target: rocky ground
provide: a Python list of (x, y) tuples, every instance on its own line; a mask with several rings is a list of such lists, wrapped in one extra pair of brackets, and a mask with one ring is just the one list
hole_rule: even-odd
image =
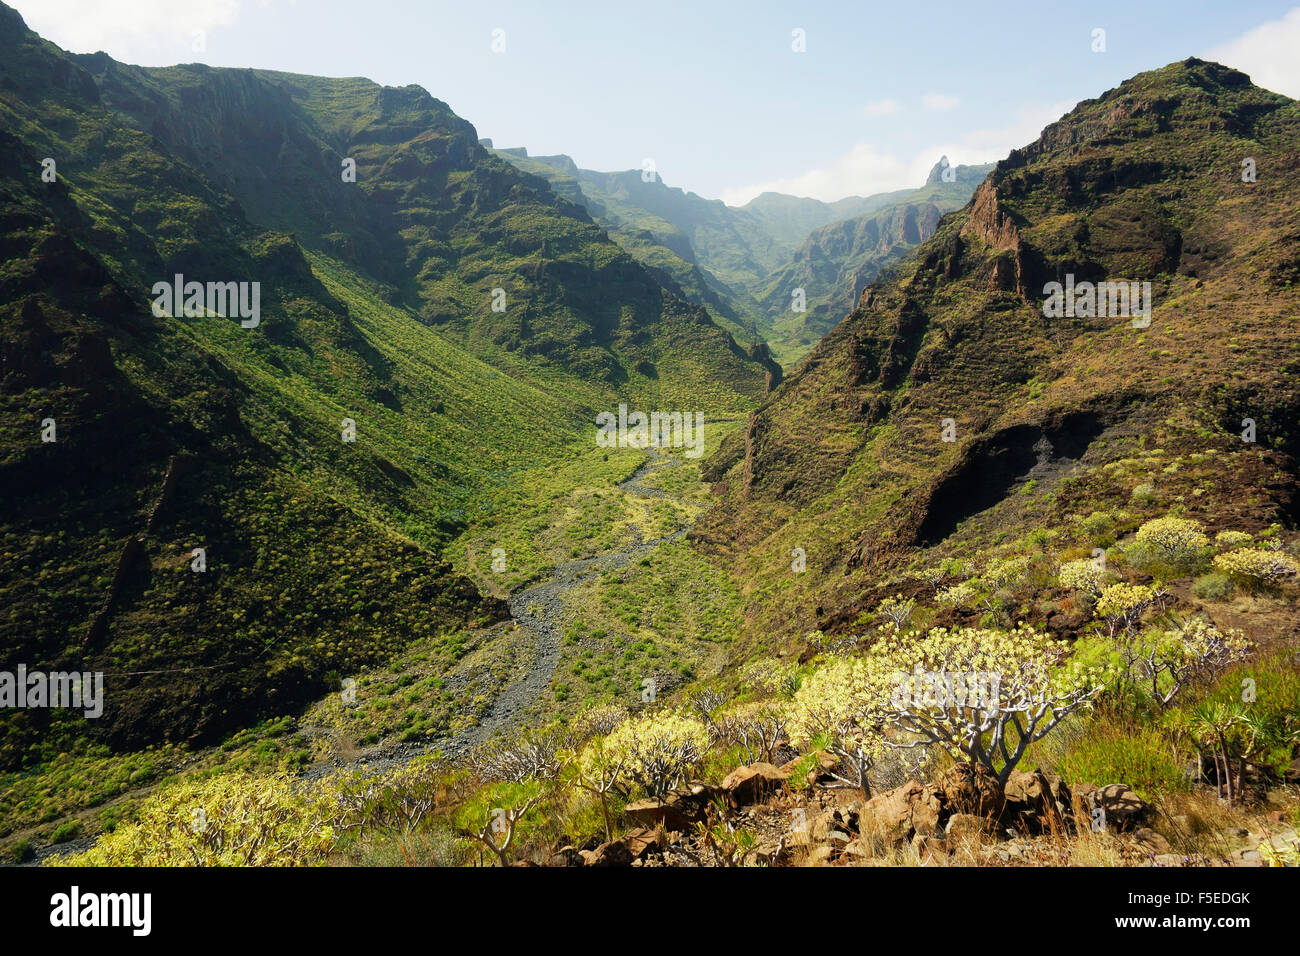
[[(1068, 786), (1058, 775), (1014, 770), (1005, 786), (984, 769), (958, 764), (929, 784), (913, 780), (867, 799), (860, 791), (832, 786), (832, 759), (826, 756), (797, 790), (792, 788), (795, 764), (756, 763), (738, 768), (717, 787), (696, 783), (627, 805), (625, 814), (635, 827), (615, 840), (559, 848), (548, 859), (519, 861), (516, 865), (658, 866), (957, 865), (998, 866), (1099, 865), (1172, 867), (1191, 866), (1266, 866), (1300, 858), (1300, 836), (1281, 810), (1250, 816), (1256, 828), (1231, 828), (1217, 836), (1236, 849), (1216, 855), (1177, 852), (1162, 829), (1174, 835), (1183, 821), (1166, 819), (1124, 783)], [(1276, 794), (1295, 804), (1294, 785)]]

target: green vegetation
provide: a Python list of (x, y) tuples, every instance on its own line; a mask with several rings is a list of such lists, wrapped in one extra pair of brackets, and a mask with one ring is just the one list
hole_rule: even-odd
[[(6, 710), (0, 725), (0, 851), (9, 861), (96, 844), (58, 862), (100, 865), (482, 864), (649, 861), (725, 866), (830, 861), (830, 830), (864, 862), (902, 859), (866, 826), (870, 796), (901, 785), (932, 797), (960, 775), (1010, 789), (1033, 766), (1074, 786), (1124, 784), (1159, 806), (1157, 822), (1185, 848), (1274, 803), (1300, 752), (1300, 673), (1295, 656), (1298, 342), (1285, 297), (1296, 277), (1297, 104), (1196, 59), (1137, 77), (1078, 109), (982, 177), (973, 167), (914, 191), (829, 204), (766, 193), (739, 211), (640, 178), (485, 150), (472, 127), (420, 88), (193, 65), (151, 70), (58, 51), (0, 4), (0, 164), (16, 173), (0, 180), (0, 480), (15, 502), (0, 527), (0, 666), (104, 672), (104, 717), (64, 709)], [(1039, 290), (1071, 274), (1152, 281), (1157, 301), (1153, 324), (1137, 329), (1125, 317), (1045, 320)], [(707, 455), (597, 445), (594, 416), (620, 406), (702, 412)], [(151, 311), (149, 289), (172, 275), (261, 283), (261, 321), (251, 328), (217, 309)], [(1076, 824), (1047, 797), (1053, 839), (1116, 861)], [(1234, 163), (1249, 152), (1276, 157), (1272, 174), (1241, 190)], [(988, 695), (976, 705), (934, 696), (936, 672)], [(791, 283), (808, 287), (810, 313), (779, 319)], [(762, 337), (787, 362), (827, 336), (783, 384)], [(39, 179), (42, 156), (58, 157), (58, 181)], [(792, 810), (820, 815), (805, 832)]]
[[(105, 715), (93, 721), (71, 711), (7, 711), (0, 730), (4, 832), (19, 838), (68, 814), (101, 813), (87, 834), (134, 812), (134, 793), (172, 776), (190, 748), (232, 747), (263, 772), (318, 759), (317, 738), (263, 754), (248, 729), (298, 715), (353, 680), (378, 688), (395, 659), (418, 660), (420, 700), (361, 721), (336, 720), (360, 739), (435, 739), (482, 714), (508, 661), (451, 686), (445, 676), (511, 636), (499, 626), (508, 609), (473, 585), (504, 595), (555, 560), (528, 529), (562, 489), (574, 516), (560, 531), (565, 552), (593, 553), (631, 531), (678, 523), (673, 506), (627, 515), (627, 526), (587, 501), (630, 474), (635, 461), (594, 448), (594, 414), (619, 405), (700, 411), (713, 420), (744, 414), (763, 392), (769, 367), (611, 243), (582, 210), (478, 147), (472, 127), (420, 89), (196, 65), (144, 70), (97, 56), (70, 56), (38, 38), (5, 6), (0, 44), (0, 160), (16, 173), (0, 184), (0, 233), (8, 245), (0, 280), (0, 477), (15, 501), (0, 529), (0, 656), (6, 666), (105, 672)], [(245, 329), (234, 315), (150, 313), (152, 285), (179, 272), (188, 279), (260, 283), (260, 322)], [(473, 533), (508, 526), (511, 576), (489, 587)], [(253, 135), (209, 137), (212, 128), (283, 130), (279, 147)], [(40, 157), (57, 157), (57, 181), (42, 182)], [(357, 159), (356, 182), (339, 176), (343, 157)], [(56, 441), (41, 441), (46, 418), (57, 423)], [(495, 288), (505, 289), (505, 312), (492, 311)], [(195, 97), (220, 107), (192, 110)]]

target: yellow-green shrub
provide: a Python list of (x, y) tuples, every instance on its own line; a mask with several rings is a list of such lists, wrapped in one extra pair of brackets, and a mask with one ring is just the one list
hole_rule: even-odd
[(141, 805), (136, 822), (120, 826), (85, 853), (67, 857), (53, 865), (88, 866), (286, 866), (320, 864), (335, 843), (335, 832), (331, 825), (332, 801), (323, 789), (296, 789), (287, 778), (229, 774), (198, 781), (187, 781), (157, 793)]

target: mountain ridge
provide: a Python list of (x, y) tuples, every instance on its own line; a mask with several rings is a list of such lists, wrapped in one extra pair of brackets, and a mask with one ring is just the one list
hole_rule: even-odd
[[(0, 628), (3, 664), (103, 670), (114, 683), (102, 720), (87, 722), (42, 710), (8, 714), (0, 738), (0, 766), (36, 765), (64, 750), (207, 742), (306, 705), (361, 667), (382, 664), (414, 640), (432, 642), (439, 667), (451, 668), (509, 612), (443, 559), (442, 550), (505, 500), (521, 459), (541, 469), (572, 463), (608, 471), (589, 435), (594, 411), (627, 402), (732, 415), (753, 406), (774, 370), (613, 245), (582, 209), (480, 148), (474, 128), (422, 89), (198, 65), (140, 69), (99, 54), (69, 55), (27, 29), (17, 12), (0, 4), (0, 243), (7, 251), (0, 281), (0, 478), (6, 499), (27, 503), (4, 519), (0, 581), (8, 613)], [(174, 279), (257, 285), (261, 313), (244, 326), (228, 311), (150, 309), (151, 287)], [(437, 687), (417, 734), (445, 733), (461, 700)], [(522, 549), (515, 563), (540, 560)]]
[[(1095, 481), (1114, 451), (1149, 430), (1185, 445), (1198, 428), (1210, 428), (1243, 473), (1261, 480), (1255, 448), (1232, 438), (1245, 417), (1268, 422), (1269, 447), (1258, 452), (1288, 477), (1266, 485), (1272, 520), (1295, 519), (1295, 327), (1268, 301), (1241, 293), (1250, 284), (1241, 263), (1250, 263), (1275, 290), (1294, 290), (1300, 215), (1283, 186), (1296, 163), (1300, 114), (1294, 101), (1250, 86), (1243, 73), (1192, 59), (1140, 75), (1078, 107), (995, 167), (964, 209), (942, 219), (934, 236), (864, 289), (850, 316), (834, 328), (753, 415), (745, 435), (723, 448), (707, 467), (723, 495), (692, 535), (727, 561), (752, 551), (761, 556), (746, 562), (758, 581), (777, 585), (778, 600), (750, 607), (754, 627), (793, 616), (799, 628), (846, 627), (914, 562), (980, 546), (978, 525), (994, 526), (1037, 460), (1028, 446), (1046, 438), (1078, 482)], [(1070, 272), (1079, 280), (1153, 279), (1158, 303), (1149, 332), (1112, 320), (1050, 323), (1043, 315), (1044, 286)], [(1205, 357), (1225, 351), (1209, 317), (1217, 313), (1232, 321), (1232, 374), (1210, 367)], [(1270, 181), (1243, 183), (1240, 164), (1246, 156), (1268, 156)], [(808, 553), (807, 577), (780, 573), (779, 555), (797, 547)], [(1025, 523), (1064, 520), (1054, 499), (1021, 517)], [(1243, 496), (1224, 492), (1224, 513), (1242, 518)], [(943, 421), (952, 421), (955, 441), (942, 441)]]

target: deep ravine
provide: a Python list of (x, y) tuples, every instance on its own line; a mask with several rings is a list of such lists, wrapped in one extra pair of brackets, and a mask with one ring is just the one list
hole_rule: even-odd
[[(509, 599), (513, 623), (532, 635), (533, 658), (526, 673), (510, 681), (500, 690), (487, 714), (478, 723), (447, 738), (426, 744), (407, 742), (371, 747), (347, 764), (320, 764), (304, 773), (309, 778), (322, 777), (341, 769), (358, 769), (370, 772), (382, 771), (428, 753), (439, 753), (448, 758), (458, 756), (516, 725), (547, 688), (559, 663), (564, 601), (568, 593), (606, 571), (621, 568), (663, 544), (680, 539), (689, 529), (692, 522), (686, 517), (670, 534), (644, 541), (637, 531), (631, 543), (615, 550), (558, 564), (547, 581), (513, 593)], [(650, 473), (675, 469), (683, 464), (682, 460), (651, 447), (648, 459), (630, 476), (615, 487), (644, 499), (658, 498), (684, 505), (690, 504), (657, 488), (645, 486), (641, 481)]]

